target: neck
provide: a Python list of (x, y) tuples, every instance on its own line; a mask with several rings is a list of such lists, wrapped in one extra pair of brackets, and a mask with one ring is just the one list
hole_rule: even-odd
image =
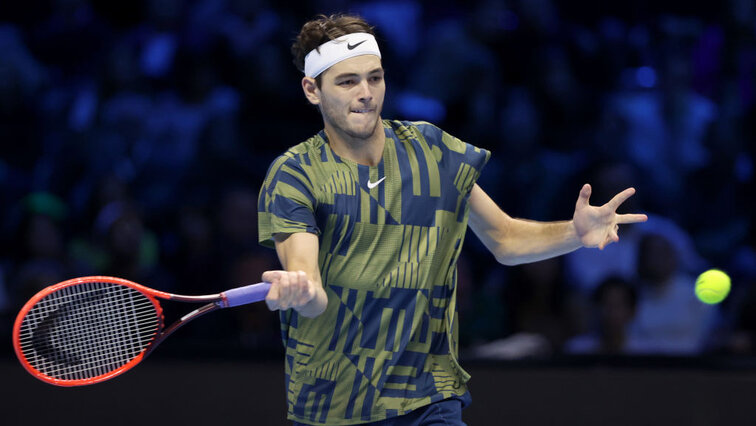
[(338, 130), (326, 122), (325, 125), (325, 132), (331, 149), (339, 156), (363, 165), (371, 166), (375, 166), (379, 164), (382, 158), (385, 141), (385, 137), (383, 125), (381, 119), (379, 119), (374, 132), (368, 138), (361, 138), (355, 137)]

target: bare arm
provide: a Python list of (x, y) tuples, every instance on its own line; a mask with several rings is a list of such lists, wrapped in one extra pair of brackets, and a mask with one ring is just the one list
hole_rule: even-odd
[(570, 252), (582, 246), (578, 238), (571, 221), (551, 222), (538, 222), (512, 218), (499, 208), (491, 198), (476, 184), (473, 188), (469, 199), (470, 209), (469, 226), (488, 249), (492, 252), (499, 263), (510, 265), (532, 262), (556, 256)]
[(284, 270), (268, 271), (263, 273), (262, 280), (273, 283), (265, 300), (270, 310), (293, 308), (305, 317), (315, 317), (324, 312), (327, 306), (327, 296), (322, 284), (318, 263), (319, 240), (315, 234), (304, 233), (278, 234), (274, 237), (277, 254)]
[(469, 225), (473, 231), (500, 263), (507, 265), (512, 265), (537, 261), (565, 254), (582, 247), (597, 247), (601, 249), (612, 242), (618, 241), (618, 224), (639, 222), (647, 220), (646, 214), (617, 214), (616, 209), (636, 191), (630, 187), (618, 194), (609, 202), (599, 207), (589, 205), (591, 186), (586, 184), (580, 191), (572, 221), (540, 222), (512, 218), (500, 209), (490, 197), (476, 184), (471, 192)]

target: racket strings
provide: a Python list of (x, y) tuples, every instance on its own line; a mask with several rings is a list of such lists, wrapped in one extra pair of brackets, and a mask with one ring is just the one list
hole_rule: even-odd
[(21, 352), (32, 367), (41, 373), (60, 380), (84, 380), (100, 376), (118, 369), (143, 352), (159, 330), (160, 322), (155, 306), (147, 297), (137, 290), (118, 284), (103, 282), (95, 282), (66, 287), (43, 298), (25, 315), (20, 330)]

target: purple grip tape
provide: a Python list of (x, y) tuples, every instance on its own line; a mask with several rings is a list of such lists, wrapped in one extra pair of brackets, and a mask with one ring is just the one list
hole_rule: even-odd
[(220, 294), (225, 298), (224, 307), (233, 307), (256, 302), (264, 300), (271, 286), (270, 282), (263, 282), (228, 290)]

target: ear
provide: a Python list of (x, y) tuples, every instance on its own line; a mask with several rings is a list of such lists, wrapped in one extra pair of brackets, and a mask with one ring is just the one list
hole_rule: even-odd
[(315, 79), (310, 77), (303, 77), (301, 82), (302, 86), (305, 96), (311, 104), (316, 105), (320, 105), (320, 90), (317, 86)]

